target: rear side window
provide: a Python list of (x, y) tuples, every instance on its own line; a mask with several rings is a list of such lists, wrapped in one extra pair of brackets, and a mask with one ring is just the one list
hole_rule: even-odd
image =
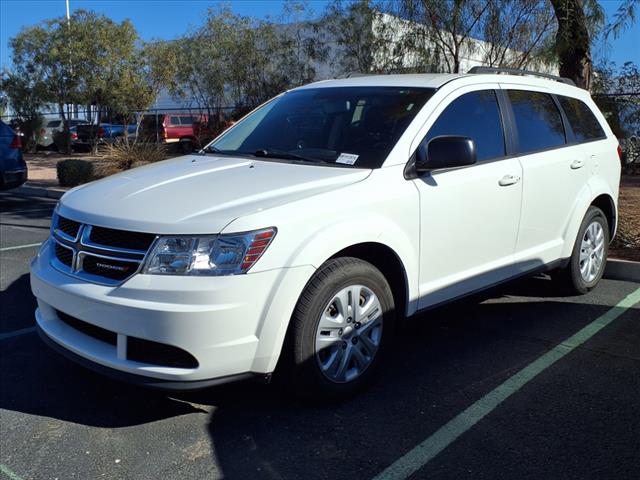
[(478, 162), (505, 156), (505, 148), (504, 135), (499, 108), (495, 92), (491, 90), (466, 93), (455, 100), (445, 108), (431, 128), (423, 141), (425, 145), (433, 138), (444, 135), (452, 135), (470, 137), (475, 143)]
[(174, 126), (176, 125), (180, 125), (180, 117), (175, 116), (171, 116), (170, 119), (170, 125)]
[(568, 119), (574, 134), (576, 141), (581, 142), (605, 138), (606, 135), (600, 124), (589, 107), (583, 102), (577, 99), (562, 96), (558, 96), (559, 101)]
[(508, 90), (508, 96), (513, 110), (518, 138), (518, 152), (522, 154), (563, 145), (566, 143), (564, 129), (561, 115), (552, 97), (546, 93), (518, 90)]

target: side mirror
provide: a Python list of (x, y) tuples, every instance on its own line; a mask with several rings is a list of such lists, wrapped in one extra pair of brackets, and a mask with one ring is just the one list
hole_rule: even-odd
[(467, 137), (455, 136), (439, 136), (434, 138), (425, 146), (421, 144), (416, 151), (415, 172), (419, 174), (438, 169), (453, 168), (471, 165), (477, 162), (475, 144), (473, 140)]

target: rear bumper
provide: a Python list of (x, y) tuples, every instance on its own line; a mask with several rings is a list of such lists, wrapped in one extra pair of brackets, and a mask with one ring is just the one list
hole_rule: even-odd
[(5, 190), (18, 187), (25, 183), (28, 177), (28, 171), (26, 167), (19, 169), (5, 171), (1, 173), (0, 184), (0, 189)]

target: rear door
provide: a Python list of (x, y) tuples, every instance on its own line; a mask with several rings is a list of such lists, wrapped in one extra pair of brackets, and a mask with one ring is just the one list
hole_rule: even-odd
[(465, 87), (453, 93), (438, 106), (434, 114), (438, 116), (422, 141), (425, 145), (433, 138), (443, 135), (459, 135), (471, 138), (476, 146), (478, 163), (469, 167), (435, 171), (413, 180), (420, 194), (420, 297), (419, 308), (424, 308), (500, 281), (512, 275), (512, 259), (517, 237), (521, 197), (521, 167), (517, 158), (510, 158), (507, 151), (504, 124), (495, 85)]
[(523, 169), (523, 190), (522, 209), (515, 258), (522, 271), (560, 259), (564, 238), (564, 234), (579, 194), (586, 184), (588, 177), (588, 161), (584, 149), (570, 142), (571, 133), (565, 131), (565, 121), (557, 99), (547, 91), (520, 87), (504, 86), (510, 108), (515, 148)]

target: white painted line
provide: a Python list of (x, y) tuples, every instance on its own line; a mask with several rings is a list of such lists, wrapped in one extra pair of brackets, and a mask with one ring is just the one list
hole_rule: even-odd
[(0, 248), (0, 252), (10, 251), (28, 248), (39, 247), (42, 243), (41, 241), (40, 243), (28, 244), (15, 246), (7, 247)]
[(429, 437), (393, 463), (374, 478), (374, 480), (405, 479), (423, 467), (458, 438), (494, 410), (503, 402), (545, 370), (569, 353), (583, 344), (616, 319), (635, 304), (640, 302), (640, 288), (638, 288), (601, 316), (561, 343), (529, 364), (447, 423)]
[(0, 340), (3, 340), (31, 333), (36, 331), (36, 327), (27, 327), (29, 328), (20, 329), (5, 333), (0, 333)]
[(23, 479), (5, 465), (4, 464), (0, 464), (0, 472), (5, 475), (5, 476), (11, 480), (21, 480)]

